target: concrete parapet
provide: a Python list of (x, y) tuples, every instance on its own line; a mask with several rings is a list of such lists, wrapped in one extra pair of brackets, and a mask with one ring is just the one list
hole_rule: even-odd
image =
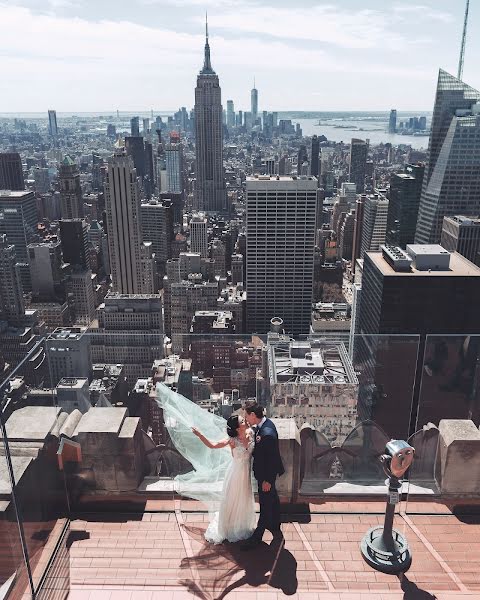
[(480, 494), (480, 433), (472, 420), (441, 420), (439, 426), (439, 447), (438, 451), (440, 456), (437, 477), (439, 481), (442, 495), (467, 496), (476, 496)]
[(289, 419), (273, 418), (272, 420), (276, 426), (279, 437), (279, 448), (285, 470), (285, 474), (277, 479), (277, 489), (280, 496), (294, 502), (298, 493), (299, 483), (300, 449), (300, 433), (293, 419)]
[(123, 492), (136, 489), (144, 474), (144, 453), (140, 422), (139, 418), (128, 417), (128, 412), (126, 408), (103, 407), (93, 407), (79, 421), (74, 434), (73, 439), (81, 444), (82, 454), (82, 468), (91, 469), (94, 475), (96, 492)]

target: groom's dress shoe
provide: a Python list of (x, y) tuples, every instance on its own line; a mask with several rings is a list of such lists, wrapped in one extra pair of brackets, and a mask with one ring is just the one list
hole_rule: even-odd
[(259, 540), (253, 538), (249, 538), (243, 545), (242, 543), (241, 550), (243, 551), (247, 551), (252, 550), (260, 545), (260, 540)]

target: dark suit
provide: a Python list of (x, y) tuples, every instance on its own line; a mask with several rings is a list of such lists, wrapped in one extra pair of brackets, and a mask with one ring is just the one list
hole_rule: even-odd
[[(271, 420), (267, 419), (255, 432), (255, 447), (253, 453), (253, 472), (258, 484), (258, 494), (260, 506), (260, 515), (256, 529), (251, 537), (257, 540), (261, 540), (266, 529), (276, 533), (280, 531), (280, 503), (275, 484), (277, 476), (285, 473), (279, 450), (278, 434), (274, 424)], [(271, 484), (270, 492), (263, 492), (261, 484), (266, 481)]]

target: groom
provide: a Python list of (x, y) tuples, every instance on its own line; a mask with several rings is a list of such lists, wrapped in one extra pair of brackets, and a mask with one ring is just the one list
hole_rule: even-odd
[(254, 429), (255, 443), (253, 454), (253, 472), (258, 484), (258, 494), (260, 506), (260, 514), (257, 527), (250, 538), (245, 543), (241, 549), (249, 550), (260, 544), (266, 528), (273, 533), (274, 538), (282, 538), (280, 527), (280, 501), (275, 486), (276, 477), (281, 475), (285, 472), (279, 450), (278, 434), (274, 423), (265, 417), (263, 407), (256, 404), (246, 407), (246, 421)]

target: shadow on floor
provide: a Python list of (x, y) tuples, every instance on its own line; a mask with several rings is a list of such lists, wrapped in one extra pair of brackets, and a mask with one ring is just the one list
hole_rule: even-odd
[(298, 585), (297, 576), (297, 563), (293, 555), (284, 547), (284, 543), (273, 542), (269, 544), (263, 542), (254, 550), (247, 552), (241, 551), (241, 543), (232, 544), (228, 543), (217, 545), (208, 544), (203, 540), (204, 530), (199, 528), (185, 526), (184, 529), (189, 536), (202, 544), (200, 551), (194, 556), (183, 559), (181, 563), (181, 569), (185, 571), (186, 577), (180, 583), (202, 600), (222, 600), (231, 592), (245, 585), (256, 587), (264, 585), (280, 590), (286, 595), (292, 595), (296, 593)]
[(401, 588), (404, 593), (403, 600), (436, 600), (437, 596), (419, 588), (418, 586), (409, 580), (405, 574), (401, 574), (398, 576), (401, 586)]

